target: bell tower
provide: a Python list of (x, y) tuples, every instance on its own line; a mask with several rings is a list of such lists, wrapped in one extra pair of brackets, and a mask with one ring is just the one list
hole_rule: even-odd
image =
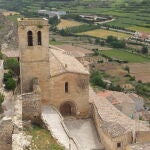
[(33, 18), (24, 18), (20, 19), (19, 17), (18, 22), (18, 34), (19, 40), (20, 60), (20, 70), (21, 88), (21, 92), (24, 93), (31, 92), (32, 90), (32, 81), (35, 77), (39, 79), (39, 83), (43, 94), (43, 99), (45, 96), (44, 91), (47, 86), (48, 82), (47, 83), (49, 76), (49, 27), (48, 20), (44, 18), (43, 19)]

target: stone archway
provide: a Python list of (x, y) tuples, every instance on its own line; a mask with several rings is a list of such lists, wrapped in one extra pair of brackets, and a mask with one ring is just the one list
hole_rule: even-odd
[(74, 103), (69, 101), (67, 101), (63, 103), (60, 107), (60, 113), (64, 116), (72, 116), (76, 114), (76, 108)]

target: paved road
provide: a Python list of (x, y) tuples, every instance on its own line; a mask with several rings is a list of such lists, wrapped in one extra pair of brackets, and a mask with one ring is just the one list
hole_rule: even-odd
[(103, 150), (103, 147), (99, 141), (98, 138), (97, 134), (96, 129), (92, 120), (93, 119), (77, 119), (79, 120), (73, 119), (65, 119), (65, 123), (68, 129), (72, 135), (72, 136), (76, 138), (76, 139), (80, 145), (81, 147), (82, 145), (82, 150), (92, 150), (96, 149), (99, 150)]

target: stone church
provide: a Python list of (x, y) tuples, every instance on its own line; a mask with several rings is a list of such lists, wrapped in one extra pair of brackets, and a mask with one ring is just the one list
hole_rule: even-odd
[(20, 61), (20, 71), (21, 89), (21, 93), (29, 93), (33, 91), (33, 80), (38, 79), (41, 92), (41, 101), (42, 105), (49, 105), (49, 104), (53, 105), (60, 111), (62, 115), (73, 115), (77, 117), (82, 118), (87, 117), (89, 113), (89, 73), (83, 66), (83, 65), (72, 56), (65, 53), (65, 51), (49, 45), (49, 27), (48, 20), (43, 18), (44, 19), (35, 19), (23, 18), (18, 20), (18, 35), (19, 39)]

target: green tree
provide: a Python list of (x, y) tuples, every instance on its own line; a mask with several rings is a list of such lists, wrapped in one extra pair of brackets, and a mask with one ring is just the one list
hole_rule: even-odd
[(16, 82), (13, 78), (9, 78), (6, 82), (5, 85), (5, 89), (14, 91), (16, 87)]
[(95, 44), (99, 45), (100, 43), (100, 39), (98, 38), (95, 39)]
[(6, 59), (4, 63), (4, 68), (7, 69), (12, 70), (13, 71), (15, 75), (19, 75), (19, 61), (18, 63), (17, 59), (13, 58), (8, 58), (10, 59)]
[(102, 79), (101, 75), (99, 71), (94, 71), (91, 73), (90, 80), (90, 81), (93, 85), (98, 86), (105, 88), (106, 86), (106, 84)]
[(110, 43), (114, 41), (117, 41), (117, 38), (113, 36), (108, 36), (106, 40), (106, 42)]
[(49, 24), (53, 25), (51, 26), (57, 26), (60, 22), (60, 18), (59, 20), (57, 16), (53, 16), (55, 17), (49, 18)]
[(143, 46), (142, 49), (142, 53), (144, 54), (148, 54), (148, 47), (147, 46)]

